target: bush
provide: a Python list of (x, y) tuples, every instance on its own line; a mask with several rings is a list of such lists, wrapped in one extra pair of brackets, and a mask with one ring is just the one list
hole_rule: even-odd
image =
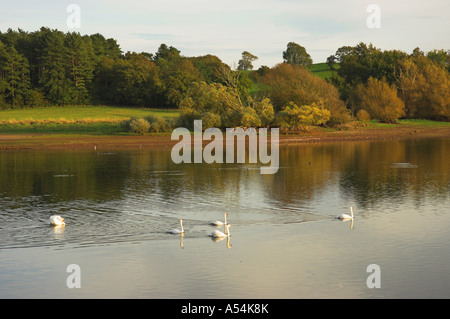
[(322, 104), (316, 105), (318, 104), (313, 103), (310, 105), (297, 106), (292, 100), (289, 104), (284, 107), (282, 111), (277, 114), (276, 120), (276, 124), (283, 129), (294, 130), (298, 130), (305, 131), (307, 126), (312, 125), (319, 125), (326, 124), (329, 120), (331, 116), (330, 112), (324, 108)]
[(6, 109), (10, 107), (6, 102), (2, 95), (0, 93), (0, 109)]
[(31, 91), (30, 90), (29, 96), (28, 94), (26, 102), (27, 106), (34, 108), (46, 106), (47, 103), (44, 95), (39, 91), (35, 89)]
[(246, 127), (260, 127), (261, 125), (261, 120), (256, 111), (256, 110), (250, 107), (245, 107), (243, 115), (241, 121), (241, 126)]
[(203, 130), (214, 127), (219, 128), (221, 127), (221, 119), (219, 115), (211, 112), (207, 112), (203, 114), (201, 118), (202, 122), (202, 128)]
[(169, 121), (161, 116), (155, 115), (152, 114), (144, 118), (150, 125), (150, 131), (153, 132), (167, 132), (171, 131), (173, 126), (173, 122)]
[(253, 107), (256, 112), (256, 113), (260, 119), (260, 126), (267, 126), (271, 124), (274, 118), (274, 109), (272, 104), (269, 98), (265, 98), (265, 99), (253, 103)]
[(142, 134), (142, 135), (149, 132), (150, 127), (150, 123), (146, 120), (142, 118), (137, 118), (139, 119), (135, 119), (131, 120), (130, 125), (129, 123), (130, 128), (130, 132), (135, 133)]
[(359, 121), (367, 123), (369, 122), (371, 118), (368, 112), (362, 109), (356, 113), (356, 117)]

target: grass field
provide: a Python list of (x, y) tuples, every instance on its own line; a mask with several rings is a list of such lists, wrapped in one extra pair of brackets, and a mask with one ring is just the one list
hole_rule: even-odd
[[(330, 70), (329, 66), (325, 63), (317, 63), (310, 66), (309, 69), (312, 73), (324, 79), (329, 78), (334, 74), (336, 73), (336, 70)], [(338, 65), (335, 66), (338, 67)]]
[[(101, 106), (69, 106), (65, 107), (53, 107), (29, 109), (4, 110), (0, 111), (0, 133), (45, 133), (107, 135), (126, 134), (120, 124), (123, 121), (135, 117), (146, 117), (152, 115), (157, 115), (166, 118), (179, 116), (179, 111), (174, 109), (154, 109), (132, 108)], [(434, 128), (450, 127), (450, 122), (438, 122), (429, 120), (411, 119), (399, 120), (399, 124), (386, 124), (371, 120), (369, 126), (364, 127), (365, 130), (373, 130), (387, 128), (413, 127)], [(337, 130), (332, 128), (320, 128), (319, 126), (318, 130), (331, 131)]]
[(31, 109), (26, 109), (6, 110), (0, 111), (0, 132), (6, 133), (35, 132), (89, 133), (106, 134), (112, 134), (121, 132), (120, 122), (135, 117), (145, 117), (151, 115), (157, 115), (165, 118), (178, 116), (179, 111), (171, 109), (153, 109), (100, 106), (67, 106), (65, 107), (51, 107)]
[(450, 127), (450, 122), (434, 121), (430, 120), (418, 119), (400, 119), (398, 124), (393, 124), (381, 123), (375, 120), (371, 120), (370, 122), (370, 126), (367, 127), (370, 128), (387, 128), (391, 127), (393, 128), (401, 126), (428, 127)]

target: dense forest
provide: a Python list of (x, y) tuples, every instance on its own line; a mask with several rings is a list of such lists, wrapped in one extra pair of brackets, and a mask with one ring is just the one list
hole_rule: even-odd
[(107, 39), (100, 34), (84, 35), (77, 33), (67, 33), (43, 27), (39, 31), (31, 32), (9, 30), (0, 33), (0, 109), (65, 105), (108, 105), (162, 108), (176, 108), (181, 110), (180, 124), (192, 125), (193, 119), (203, 119), (203, 127), (274, 126), (289, 129), (298, 129), (308, 125), (331, 125), (345, 123), (356, 117), (360, 120), (377, 119), (384, 122), (394, 123), (400, 118), (421, 118), (450, 121), (450, 51), (436, 50), (424, 53), (417, 47), (411, 54), (397, 50), (384, 51), (370, 44), (360, 43), (355, 46), (343, 46), (326, 60), (334, 75), (323, 80), (308, 70), (313, 62), (305, 48), (293, 42), (289, 43), (285, 51), (279, 53), (284, 62), (272, 67), (262, 66), (254, 71), (252, 62), (259, 58), (244, 50), (235, 71), (214, 55), (184, 57), (177, 48), (161, 44), (156, 53), (140, 52), (123, 52), (115, 39)]

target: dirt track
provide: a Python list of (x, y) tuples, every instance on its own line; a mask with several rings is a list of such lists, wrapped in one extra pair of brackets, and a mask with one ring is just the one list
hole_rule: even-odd
[[(136, 136), (124, 135), (110, 136), (88, 135), (79, 136), (75, 135), (41, 134), (28, 134), (0, 134), (0, 151), (32, 149), (69, 149), (73, 150), (80, 149), (134, 149), (163, 148), (170, 147), (179, 141), (177, 140), (172, 141), (169, 135), (156, 135)], [(415, 138), (438, 137), (450, 137), (450, 127), (403, 126), (403, 127), (363, 129), (362, 128), (346, 131), (340, 131), (328, 132), (321, 130), (314, 130), (309, 134), (293, 135), (280, 135), (279, 144), (317, 143), (324, 142), (356, 141), (369, 140), (386, 140)], [(210, 141), (204, 141), (205, 145)]]

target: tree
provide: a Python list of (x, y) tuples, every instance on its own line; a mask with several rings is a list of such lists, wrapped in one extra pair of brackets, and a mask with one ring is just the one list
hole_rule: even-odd
[[(205, 82), (193, 82), (184, 96), (180, 103), (181, 117), (184, 123), (185, 127), (192, 127), (194, 119), (201, 119), (204, 117), (217, 125), (219, 117), (221, 127), (234, 127), (240, 125), (242, 115), (243, 107), (239, 100), (237, 95), (224, 85), (217, 83), (208, 84)], [(210, 116), (215, 113), (218, 117)]]
[(335, 55), (331, 55), (327, 58), (326, 63), (330, 69), (331, 70), (335, 70), (335, 65), (337, 61), (337, 59)]
[(383, 51), (375, 47), (371, 44), (368, 45), (362, 42), (353, 47), (347, 46), (342, 47), (337, 50), (335, 56), (339, 62), (339, 68), (337, 72), (330, 80), (339, 90), (342, 100), (348, 100), (350, 96), (350, 92), (359, 84), (366, 84), (370, 77), (375, 78), (380, 80), (384, 79), (390, 84), (396, 84), (395, 71), (400, 61), (408, 56), (406, 53), (398, 50)]
[(187, 91), (191, 83), (202, 80), (202, 76), (199, 70), (194, 65), (193, 61), (190, 59), (180, 55), (180, 51), (173, 47), (162, 44), (154, 55), (154, 59), (158, 69), (159, 78), (161, 82), (162, 96), (163, 98), (160, 107), (170, 107), (177, 108), (184, 95)]
[(241, 102), (239, 93), (236, 91), (236, 87), (223, 85), (219, 83), (193, 82), (180, 104), (181, 112), (181, 117), (184, 123), (185, 127), (192, 127), (194, 119), (206, 119), (208, 123), (207, 128), (212, 126), (226, 128), (240, 126), (255, 126), (268, 125), (272, 122), (274, 115), (273, 106), (268, 98), (260, 101), (252, 101), (246, 106)]
[(123, 64), (119, 62), (118, 65), (118, 76), (122, 83), (118, 89), (122, 103), (141, 107), (155, 107), (160, 97), (159, 95), (162, 88), (162, 84), (160, 81), (157, 68), (154, 62), (150, 61), (146, 56), (133, 52), (127, 52), (125, 55), (125, 60)]
[(447, 70), (450, 66), (450, 55), (448, 51), (441, 49), (442, 50), (438, 50), (434, 49), (436, 50), (429, 51), (426, 56), (431, 60), (435, 62), (438, 65), (443, 68), (447, 68)]
[(67, 49), (67, 58), (69, 62), (67, 69), (67, 79), (71, 81), (71, 103), (79, 105), (88, 103), (90, 99), (89, 87), (94, 75), (95, 64), (96, 60), (91, 38), (87, 36), (82, 37), (79, 33), (68, 33), (65, 38), (65, 46)]
[(337, 52), (340, 67), (337, 74), (344, 79), (349, 84), (353, 87), (361, 83), (365, 84), (369, 77), (377, 77), (377, 73), (376, 62), (382, 52), (371, 44), (367, 45), (361, 42), (354, 47), (341, 47)]
[(450, 120), (450, 75), (447, 70), (438, 65), (428, 58), (422, 55), (417, 55), (419, 56), (406, 58), (399, 64), (397, 81), (397, 85), (399, 89), (400, 96), (405, 103), (408, 116), (414, 118), (424, 118), (438, 120)]
[(102, 60), (103, 57), (116, 58), (120, 58), (122, 55), (122, 51), (116, 40), (111, 38), (107, 39), (102, 35), (97, 33), (89, 36), (91, 38), (92, 44), (95, 54), (95, 56)]
[(234, 95), (239, 104), (240, 108), (244, 108), (248, 103), (250, 96), (250, 89), (252, 85), (252, 81), (249, 76), (247, 72), (238, 71), (234, 71), (229, 68), (222, 68), (222, 72), (220, 76), (221, 76), (222, 80), (221, 82), (227, 87), (230, 93)]
[(397, 95), (397, 90), (394, 85), (390, 85), (384, 80), (380, 80), (373, 78), (368, 78), (367, 85), (359, 84), (354, 90), (352, 98), (356, 110), (364, 109), (368, 112), (371, 118), (374, 118), (386, 123), (397, 123), (398, 118), (405, 116), (405, 104)]
[(250, 70), (254, 69), (253, 68), (252, 62), (258, 59), (258, 57), (252, 54), (247, 51), (244, 51), (242, 54), (242, 58), (243, 59), (239, 60), (238, 67), (237, 69), (241, 71)]
[(282, 63), (269, 70), (261, 80), (265, 87), (265, 92), (272, 102), (276, 111), (280, 111), (291, 101), (297, 105), (312, 105), (312, 103), (323, 104), (324, 108), (330, 111), (331, 114), (330, 123), (341, 123), (349, 121), (350, 117), (344, 103), (340, 98), (338, 90), (333, 85), (309, 72), (306, 68), (299, 66)]
[(180, 53), (181, 51), (172, 46), (169, 47), (165, 44), (161, 44), (154, 56), (154, 61), (157, 62), (161, 59), (169, 60), (173, 58), (177, 58), (180, 57)]
[(0, 41), (0, 93), (2, 96), (2, 103), (6, 103), (14, 107), (23, 106), (25, 100), (29, 93), (30, 84), (29, 69), (28, 61), (20, 54), (17, 51), (14, 47), (7, 47)]
[(306, 67), (312, 65), (313, 62), (310, 56), (306, 51), (306, 49), (298, 44), (293, 42), (289, 42), (286, 51), (283, 51), (283, 56), (284, 62), (289, 64), (305, 66)]
[(216, 56), (208, 54), (204, 56), (194, 57), (189, 58), (192, 62), (197, 70), (202, 74), (203, 80), (209, 84), (215, 82), (224, 84), (224, 80), (222, 76), (223, 73), (230, 71), (230, 67), (224, 63)]
[(39, 49), (39, 56), (38, 60), (39, 66), (39, 85), (47, 98), (52, 105), (65, 105), (71, 103), (70, 82), (67, 78), (67, 49), (64, 45), (64, 35), (61, 31), (47, 29), (42, 27), (38, 35)]

